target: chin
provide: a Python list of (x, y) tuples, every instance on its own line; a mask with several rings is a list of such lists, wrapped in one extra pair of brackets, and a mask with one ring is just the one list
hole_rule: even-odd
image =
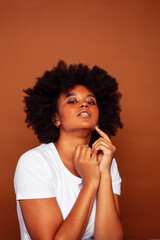
[(70, 123), (69, 127), (67, 123), (67, 127), (66, 125), (64, 129), (66, 129), (68, 131), (77, 131), (80, 130), (78, 131), (82, 130), (86, 130), (87, 131), (88, 130), (90, 132), (94, 131), (95, 129), (96, 124), (91, 124), (86, 122), (82, 122), (84, 123), (74, 124)]
[(92, 126), (94, 125), (90, 126), (92, 125), (86, 125), (88, 124), (84, 125), (86, 124), (82, 125), (81, 124), (80, 129), (81, 129), (93, 131), (94, 130), (96, 125)]

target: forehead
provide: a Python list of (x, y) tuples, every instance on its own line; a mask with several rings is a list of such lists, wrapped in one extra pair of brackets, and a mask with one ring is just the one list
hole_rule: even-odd
[(76, 85), (76, 86), (68, 90), (67, 92), (63, 93), (60, 94), (60, 99), (64, 99), (70, 96), (75, 95), (73, 96), (78, 96), (80, 95), (85, 97), (86, 96), (90, 96), (95, 97), (95, 96), (92, 91), (85, 86), (83, 85)]

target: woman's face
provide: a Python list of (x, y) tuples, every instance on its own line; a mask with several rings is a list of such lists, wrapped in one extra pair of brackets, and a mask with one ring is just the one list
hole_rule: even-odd
[(87, 129), (91, 131), (93, 131), (96, 125), (98, 124), (99, 112), (95, 96), (94, 95), (89, 89), (82, 85), (76, 85), (75, 87), (70, 90), (66, 95), (66, 93), (62, 93), (59, 98), (58, 103), (58, 112), (56, 116), (57, 121), (59, 121), (61, 130), (68, 131), (73, 131), (83, 129)]

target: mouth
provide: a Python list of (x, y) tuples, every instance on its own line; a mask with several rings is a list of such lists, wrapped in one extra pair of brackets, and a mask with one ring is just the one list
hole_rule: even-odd
[(76, 115), (79, 117), (84, 117), (82, 118), (91, 117), (91, 114), (89, 110), (82, 110)]

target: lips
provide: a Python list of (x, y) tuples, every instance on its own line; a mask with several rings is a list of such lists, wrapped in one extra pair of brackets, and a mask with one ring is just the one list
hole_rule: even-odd
[(91, 117), (91, 114), (89, 110), (82, 110), (76, 115), (79, 117)]

